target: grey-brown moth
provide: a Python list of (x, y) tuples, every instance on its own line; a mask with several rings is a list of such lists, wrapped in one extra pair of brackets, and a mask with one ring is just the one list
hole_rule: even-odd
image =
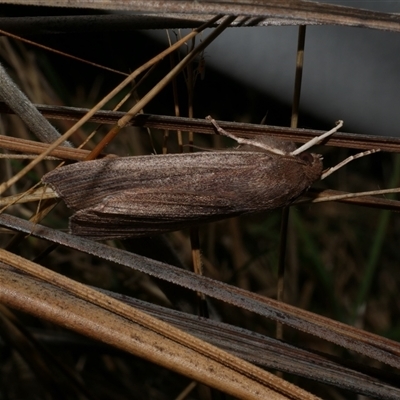
[(140, 156), (90, 161), (61, 167), (45, 175), (41, 181), (50, 185), (74, 212), (70, 220), (70, 233), (98, 240), (152, 235), (182, 229), (192, 225), (214, 221), (238, 215), (275, 209), (288, 205), (299, 196), (321, 177), (323, 167), (320, 155), (309, 153), (298, 153), (293, 143), (271, 139), (266, 142), (258, 141), (235, 150), (178, 154)]

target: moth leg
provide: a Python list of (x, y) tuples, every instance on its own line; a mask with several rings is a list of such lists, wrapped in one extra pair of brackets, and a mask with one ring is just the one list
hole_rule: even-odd
[(326, 138), (330, 136), (338, 130), (343, 126), (343, 121), (339, 120), (334, 128), (327, 132), (319, 136), (312, 139), (303, 145), (292, 152), (289, 154), (293, 155), (297, 155), (301, 153), (319, 143)]
[(353, 160), (375, 153), (380, 151), (380, 149), (374, 149), (362, 152), (361, 152), (347, 158), (335, 166), (328, 169), (323, 172), (321, 176), (321, 180), (326, 178), (328, 176)]
[(254, 140), (249, 140), (237, 137), (234, 135), (228, 132), (218, 125), (218, 123), (211, 116), (207, 116), (206, 119), (210, 121), (213, 125), (217, 132), (221, 135), (226, 136), (236, 141), (240, 144), (244, 144), (253, 146), (258, 147), (270, 152), (281, 155), (285, 155), (288, 154), (281, 150), (267, 145), (263, 143), (258, 142)]

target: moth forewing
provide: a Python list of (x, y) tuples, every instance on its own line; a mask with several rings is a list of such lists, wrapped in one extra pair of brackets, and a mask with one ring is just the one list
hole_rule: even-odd
[(51, 185), (57, 193), (75, 213), (72, 217), (70, 227), (72, 233), (97, 239), (150, 235), (185, 228), (193, 224), (204, 223), (242, 214), (270, 210), (287, 205), (296, 198), (321, 176), (322, 164), (319, 156), (307, 153), (297, 156), (272, 154), (268, 152), (234, 150), (208, 153), (176, 154), (152, 156), (129, 157), (118, 159), (104, 159), (75, 164), (57, 169), (43, 176), (43, 182)]

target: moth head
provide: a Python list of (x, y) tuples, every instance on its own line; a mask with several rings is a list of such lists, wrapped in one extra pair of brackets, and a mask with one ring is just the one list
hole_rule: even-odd
[(322, 161), (322, 156), (318, 154), (312, 153), (302, 153), (297, 157), (301, 160), (306, 164), (309, 165), (311, 165), (319, 160), (320, 161)]
[(295, 156), (303, 166), (303, 169), (308, 178), (312, 181), (316, 181), (320, 179), (322, 174), (323, 168), (322, 157), (320, 154), (310, 153), (302, 153), (296, 156)]

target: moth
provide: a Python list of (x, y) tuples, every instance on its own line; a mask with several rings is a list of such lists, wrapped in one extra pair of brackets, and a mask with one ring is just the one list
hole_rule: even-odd
[(97, 240), (145, 236), (149, 236), (235, 216), (275, 209), (289, 205), (322, 176), (323, 167), (321, 155), (303, 151), (337, 130), (342, 124), (298, 149), (293, 143), (270, 138), (254, 141), (237, 138), (220, 128), (214, 120), (208, 117), (220, 134), (232, 137), (244, 146), (237, 149), (213, 152), (139, 156), (96, 160), (64, 166), (46, 174), (42, 179), (44, 183), (50, 185), (74, 213), (70, 219), (70, 233)]

